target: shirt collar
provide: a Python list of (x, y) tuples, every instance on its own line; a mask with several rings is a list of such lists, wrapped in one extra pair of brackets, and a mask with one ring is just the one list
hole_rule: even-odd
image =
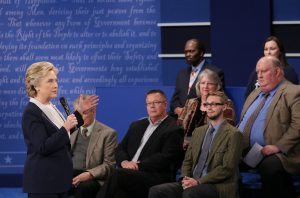
[(214, 125), (210, 124), (209, 127), (212, 127), (216, 130), (214, 131), (218, 131), (218, 130), (223, 123), (224, 123), (225, 119), (220, 123), (219, 124), (212, 126)]
[(192, 69), (194, 72), (198, 72), (196, 71), (200, 70), (200, 68), (202, 68), (204, 64), (205, 60), (204, 59), (196, 66), (192, 66)]
[(88, 130), (87, 135), (88, 136), (92, 133), (95, 123), (95, 118), (94, 120), (89, 126), (85, 127), (82, 126), (80, 127), (82, 132), (83, 128), (86, 128)]
[[(283, 83), (284, 82), (280, 82), (274, 89), (269, 92), (269, 97), (273, 97), (276, 93)], [(267, 93), (265, 93), (261, 91), (259, 95), (259, 97), (261, 97), (265, 95)]]
[(158, 125), (165, 120), (168, 116), (167, 114), (166, 116), (161, 119), (157, 120), (154, 124), (151, 120), (149, 116), (148, 119), (148, 120), (150, 124), (154, 125)]

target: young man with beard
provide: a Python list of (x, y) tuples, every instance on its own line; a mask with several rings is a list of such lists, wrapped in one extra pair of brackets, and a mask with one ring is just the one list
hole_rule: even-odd
[(207, 115), (210, 120), (210, 124), (195, 129), (193, 133), (192, 139), (185, 156), (181, 170), (182, 176), (182, 180), (179, 182), (162, 184), (160, 185), (154, 186), (150, 189), (149, 198), (203, 198), (208, 197), (219, 198), (231, 198), (238, 197), (238, 165), (240, 160), (242, 147), (242, 136), (238, 129), (229, 124), (224, 118), (223, 114), (226, 108), (226, 104), (227, 98), (223, 92), (217, 91), (218, 92), (209, 93), (205, 105), (207, 108)]

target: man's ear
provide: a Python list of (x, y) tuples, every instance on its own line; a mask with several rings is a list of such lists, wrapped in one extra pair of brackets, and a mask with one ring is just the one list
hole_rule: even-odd
[(225, 103), (223, 106), (222, 110), (225, 111), (227, 108), (229, 106)]

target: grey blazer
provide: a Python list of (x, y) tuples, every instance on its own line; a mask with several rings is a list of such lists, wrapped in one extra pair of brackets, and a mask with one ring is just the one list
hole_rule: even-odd
[[(115, 165), (115, 152), (117, 145), (117, 138), (116, 131), (100, 122), (96, 121), (91, 136), (87, 151), (86, 160), (86, 167), (87, 171), (91, 173), (96, 180), (102, 185), (106, 179), (110, 174), (112, 170)], [(73, 150), (76, 145), (77, 135), (78, 137), (78, 130), (71, 134), (71, 149)]]

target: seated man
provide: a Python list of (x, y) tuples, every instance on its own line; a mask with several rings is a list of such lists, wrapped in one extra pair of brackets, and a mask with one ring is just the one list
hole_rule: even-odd
[(239, 129), (243, 132), (244, 146), (244, 155), (256, 142), (263, 147), (261, 152), (264, 157), (257, 167), (261, 176), (262, 184), (262, 189), (264, 197), (280, 198), (287, 197), (292, 198), (296, 196), (295, 191), (293, 187), (291, 174), (300, 174), (300, 86), (292, 84), (284, 78), (284, 72), (281, 63), (276, 57), (270, 56), (265, 56), (258, 61), (256, 67), (256, 72), (260, 87), (252, 92), (246, 99), (241, 115), (242, 120), (239, 125)]
[(160, 90), (151, 90), (146, 95), (146, 104), (148, 115), (150, 117), (136, 121), (131, 124), (127, 133), (119, 145), (116, 152), (116, 158), (117, 164), (120, 168), (115, 169), (112, 174), (97, 195), (98, 198), (145, 198), (148, 194), (148, 190), (151, 186), (167, 182), (169, 182), (173, 170), (169, 168), (174, 165), (180, 165), (182, 161), (183, 155), (182, 142), (183, 144), (183, 130), (176, 125), (176, 120), (168, 115), (166, 110), (167, 108), (166, 95)]
[[(96, 111), (96, 107), (91, 109), (83, 115), (84, 125), (76, 131), (71, 135), (71, 146), (73, 155), (72, 157), (74, 173), (73, 183), (73, 187), (71, 191), (75, 198), (91, 198), (95, 197), (98, 191), (111, 172), (115, 163), (115, 152), (117, 145), (117, 138), (115, 130), (95, 120)], [(76, 99), (74, 103), (75, 109), (78, 104), (78, 99)]]
[(207, 108), (207, 116), (210, 120), (210, 124), (199, 127), (194, 130), (190, 144), (185, 155), (181, 170), (182, 174), (182, 181), (180, 182), (170, 183), (154, 186), (150, 189), (149, 198), (220, 198), (233, 198), (238, 197), (238, 165), (240, 160), (242, 147), (242, 136), (237, 128), (229, 124), (224, 117), (224, 112), (226, 109), (226, 102), (228, 99), (223, 92), (217, 91), (209, 93), (205, 105)]

